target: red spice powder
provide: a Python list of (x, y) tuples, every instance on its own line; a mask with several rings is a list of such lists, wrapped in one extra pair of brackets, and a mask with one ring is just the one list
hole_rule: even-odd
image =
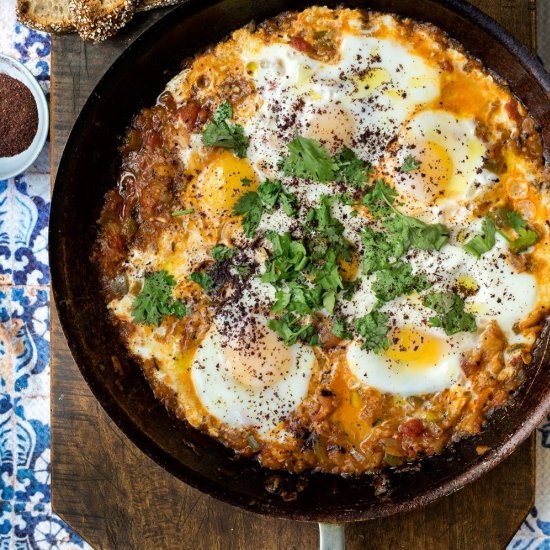
[(11, 157), (24, 151), (31, 145), (38, 128), (38, 114), (36, 102), (32, 93), (27, 86), (18, 80), (4, 73), (0, 73), (0, 157)]

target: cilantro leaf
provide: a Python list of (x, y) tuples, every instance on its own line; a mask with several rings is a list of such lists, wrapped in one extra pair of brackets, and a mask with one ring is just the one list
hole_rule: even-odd
[(530, 247), (538, 242), (539, 238), (538, 234), (535, 231), (521, 228), (517, 231), (519, 235), (519, 237), (509, 243), (510, 247), (515, 253), (519, 253), (524, 251)]
[(276, 204), (280, 204), (281, 207), (286, 214), (291, 217), (295, 216), (297, 211), (297, 199), (295, 195), (284, 190), (282, 183), (278, 180), (265, 180), (258, 188), (258, 193), (264, 205), (270, 209), (270, 210), (274, 208)]
[(215, 261), (220, 262), (230, 259), (237, 254), (237, 249), (229, 247), (223, 244), (218, 244), (213, 247), (211, 251), (211, 255)]
[(242, 185), (246, 187), (249, 187), (251, 185), (252, 181), (252, 180), (246, 177), (243, 177), (241, 180)]
[(526, 222), (518, 212), (512, 211), (506, 211), (507, 219), (509, 224), (518, 234), (520, 230), (526, 228)]
[(205, 127), (202, 134), (202, 141), (205, 146), (220, 147), (234, 150), (238, 157), (243, 158), (245, 157), (249, 141), (245, 135), (243, 127), (239, 125), (231, 125), (227, 123), (226, 119), (233, 117), (233, 109), (229, 103), (225, 102), (219, 106), (211, 121)]
[(282, 281), (295, 280), (308, 263), (308, 257), (306, 249), (301, 240), (293, 240), (289, 233), (279, 234), (273, 232), (269, 232), (265, 235), (272, 242), (273, 248), (273, 255), (265, 262), (266, 271), (261, 277), (261, 281), (273, 283)]
[(407, 295), (413, 292), (425, 290), (430, 286), (424, 274), (413, 274), (411, 264), (405, 263), (397, 263), (388, 268), (376, 272), (376, 278), (373, 282), (371, 288), (380, 303), (388, 302), (402, 295)]
[(484, 254), (492, 249), (496, 241), (495, 237), (496, 229), (495, 223), (490, 217), (486, 216), (482, 223), (482, 235), (477, 235), (468, 241), (462, 248), (479, 259)]
[(506, 235), (502, 235), (508, 240), (510, 248), (516, 253), (519, 253), (526, 250), (531, 246), (538, 242), (539, 238), (538, 234), (533, 230), (527, 228), (527, 223), (520, 214), (514, 211), (506, 210), (506, 220), (511, 228), (517, 233), (518, 237), (513, 240), (509, 239)]
[(421, 165), (420, 161), (415, 158), (414, 156), (409, 154), (405, 158), (403, 163), (400, 168), (401, 173), (402, 172), (407, 172), (417, 170), (420, 166)]
[(386, 216), (392, 213), (392, 206), (397, 196), (397, 192), (393, 188), (386, 184), (384, 180), (380, 179), (375, 182), (375, 183), (365, 194), (362, 201), (362, 204), (368, 207), (372, 215), (376, 217), (381, 217)]
[(289, 313), (278, 319), (270, 319), (268, 322), (268, 327), (276, 332), (280, 338), (284, 341), (285, 345), (290, 346), (294, 344), (299, 340), (307, 342), (313, 345), (317, 345), (319, 342), (318, 337), (312, 324), (302, 324), (300, 319), (298, 316)]
[(213, 121), (218, 124), (221, 123), (227, 119), (231, 119), (233, 116), (233, 110), (232, 106), (229, 102), (225, 101), (226, 102), (221, 103), (213, 117)]
[(345, 340), (353, 339), (353, 335), (350, 329), (349, 324), (345, 319), (337, 319), (333, 321), (332, 329), (332, 333), (338, 338)]
[(362, 188), (366, 185), (373, 170), (372, 165), (368, 162), (363, 161), (357, 157), (353, 150), (345, 146), (335, 157), (334, 160), (338, 166), (339, 176), (343, 181), (356, 188)]
[(390, 347), (387, 335), (389, 329), (388, 318), (384, 313), (374, 310), (363, 317), (355, 319), (354, 324), (356, 330), (363, 340), (362, 349), (371, 350), (377, 353)]
[(387, 268), (394, 261), (398, 259), (406, 252), (407, 244), (399, 235), (376, 231), (370, 227), (366, 226), (359, 235), (364, 246), (362, 270), (366, 276), (376, 271)]
[(167, 315), (173, 315), (178, 318), (182, 318), (189, 313), (187, 305), (172, 298), (172, 290), (176, 283), (173, 277), (167, 271), (163, 270), (162, 271), (151, 273), (145, 275), (142, 290), (134, 300), (132, 304), (132, 317), (135, 323), (144, 323), (150, 325), (160, 325), (163, 317)]
[(232, 215), (244, 215), (243, 222), (243, 227), (245, 234), (248, 238), (253, 238), (255, 235), (263, 213), (263, 206), (262, 201), (258, 193), (253, 191), (250, 191), (240, 196), (233, 208)]
[(396, 216), (383, 221), (386, 228), (395, 235), (399, 234), (407, 250), (410, 246), (425, 250), (440, 250), (450, 236), (450, 231), (444, 224), (428, 224), (416, 218), (402, 214), (396, 210)]
[(461, 332), (475, 332), (477, 328), (475, 317), (464, 310), (464, 301), (459, 295), (449, 292), (436, 292), (426, 295), (423, 301), (424, 306), (434, 310), (440, 316), (430, 318), (430, 322), (431, 326), (442, 327), (448, 336)]
[(326, 182), (335, 180), (338, 168), (337, 163), (332, 159), (330, 155), (319, 142), (313, 139), (298, 136), (288, 144), (289, 155), (282, 160), (282, 170), (284, 175), (289, 176), (296, 176), (302, 178), (307, 178), (322, 182)]
[(208, 293), (214, 290), (214, 282), (212, 278), (209, 274), (204, 272), (199, 271), (191, 274), (190, 277), (191, 280), (196, 283), (203, 288), (204, 291)]
[(306, 227), (311, 237), (308, 244), (308, 249), (310, 254), (314, 260), (324, 259), (329, 249), (333, 250), (336, 256), (344, 260), (350, 260), (353, 252), (353, 246), (343, 235), (345, 228), (343, 224), (331, 214), (331, 205), (335, 198), (322, 195), (320, 199), (320, 203), (319, 207), (310, 209), (306, 217)]

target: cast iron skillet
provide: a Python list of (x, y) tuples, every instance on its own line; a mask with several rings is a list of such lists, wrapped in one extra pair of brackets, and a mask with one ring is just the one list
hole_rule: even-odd
[[(233, 453), (214, 440), (177, 421), (156, 401), (138, 365), (128, 358), (108, 319), (96, 272), (88, 257), (97, 232), (96, 224), (106, 191), (114, 185), (119, 159), (117, 148), (134, 114), (153, 103), (169, 78), (178, 72), (183, 59), (253, 19), (259, 21), (288, 9), (300, 9), (313, 4), (337, 5), (334, 1), (242, 0), (193, 0), (175, 9), (148, 30), (123, 53), (98, 84), (75, 123), (59, 167), (51, 209), (50, 234), (50, 259), (53, 291), (63, 329), (76, 362), (99, 402), (128, 437), (163, 468), (187, 483), (219, 499), (254, 512), (299, 520), (338, 522), (370, 519), (416, 508), (456, 490), (495, 466), (525, 440), (550, 408), (550, 383), (549, 330), (545, 330), (527, 373), (527, 381), (506, 409), (492, 416), (482, 434), (462, 441), (438, 456), (424, 460), (419, 469), (389, 470), (384, 477), (389, 490), (381, 498), (375, 494), (374, 477), (347, 478), (317, 473), (300, 476), (308, 485), (293, 501), (267, 491), (266, 484), (274, 474), (251, 460), (232, 460)], [(550, 78), (538, 62), (500, 26), (462, 0), (348, 0), (347, 6), (393, 12), (436, 24), (508, 82), (542, 128), (545, 147), (550, 150)], [(297, 476), (280, 472), (281, 483), (288, 491), (296, 487)], [(122, 383), (111, 362), (112, 355), (118, 356), (123, 369)], [(477, 445), (487, 445), (491, 450), (481, 457), (475, 452)]]

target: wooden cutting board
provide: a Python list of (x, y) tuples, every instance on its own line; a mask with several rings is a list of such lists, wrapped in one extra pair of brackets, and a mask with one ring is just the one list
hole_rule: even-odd
[[(219, 502), (185, 485), (168, 474), (137, 449), (113, 423), (95, 400), (70, 355), (56, 315), (52, 308), (51, 330), (52, 368), (51, 394), (52, 404), (52, 496), (54, 510), (95, 548), (148, 550), (177, 549), (313, 549), (317, 547), (317, 528), (315, 524), (272, 519), (248, 513)], [(535, 480), (534, 436), (503, 464), (461, 491), (417, 511), (385, 519), (353, 524), (347, 527), (347, 549), (425, 548), (430, 549), (502, 549), (515, 533), (534, 502)], [(100, 45), (86, 45), (76, 36), (53, 37), (51, 83), (51, 139), (52, 185), (63, 148), (77, 114), (100, 77), (126, 46), (164, 13), (159, 11), (141, 15), (114, 39)], [(532, 49), (536, 45), (534, 0), (474, 0), (475, 4), (496, 19)]]

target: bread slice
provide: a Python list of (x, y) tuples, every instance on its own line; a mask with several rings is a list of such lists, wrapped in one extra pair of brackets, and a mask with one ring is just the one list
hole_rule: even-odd
[(82, 38), (89, 41), (98, 42), (116, 34), (133, 16), (140, 0), (69, 0), (69, 7), (74, 18), (76, 28)]
[[(69, 7), (70, 0), (17, 0), (17, 16), (20, 22), (32, 28), (43, 31), (61, 34), (75, 32), (76, 28), (73, 13)], [(183, 0), (138, 0), (136, 11), (146, 11), (157, 8), (171, 6), (181, 2)]]
[(25, 25), (43, 31), (57, 33), (67, 33), (76, 31), (73, 21), (72, 15), (69, 9), (69, 4), (68, 0), (17, 0), (16, 10), (19, 21)]
[(141, 1), (137, 8), (138, 12), (146, 11), (157, 8), (172, 6), (182, 2), (182, 0), (141, 0)]

